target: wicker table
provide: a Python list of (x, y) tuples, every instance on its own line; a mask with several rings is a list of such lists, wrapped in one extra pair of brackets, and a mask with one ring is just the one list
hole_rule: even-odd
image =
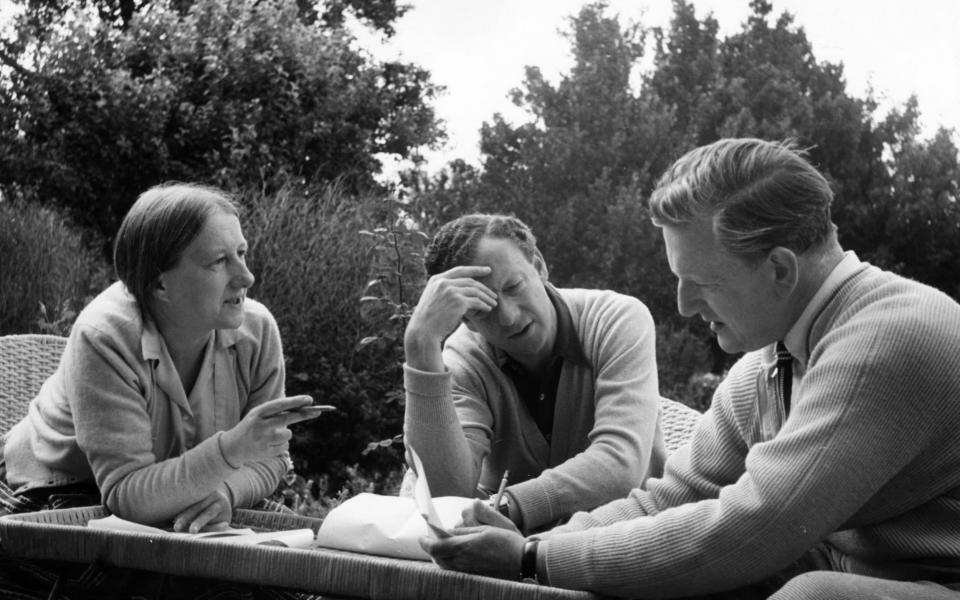
[[(527, 600), (594, 600), (598, 597), (588, 593), (507, 581), (442, 570), (432, 563), (366, 555), (324, 548), (297, 549), (262, 545), (236, 545), (210, 540), (200, 540), (184, 537), (86, 528), (87, 521), (107, 515), (103, 507), (86, 507), (3, 516), (0, 520), (0, 547), (9, 554), (25, 558), (62, 560), (85, 563), (98, 561), (104, 565), (281, 587), (348, 598), (404, 600), (464, 599)], [(308, 527), (316, 530), (321, 522), (314, 518), (246, 510), (237, 510), (233, 526), (275, 531)]]

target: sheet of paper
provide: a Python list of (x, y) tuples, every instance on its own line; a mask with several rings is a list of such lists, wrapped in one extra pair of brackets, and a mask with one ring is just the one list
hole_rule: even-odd
[(212, 532), (206, 535), (202, 534), (195, 534), (199, 539), (214, 540), (224, 543), (235, 544), (268, 545), (296, 548), (308, 548), (314, 543), (314, 533), (312, 529), (305, 528), (301, 529), (263, 532), (252, 532), (245, 534), (237, 534), (230, 532)]
[[(316, 545), (362, 553), (427, 561), (432, 559), (420, 546), (418, 540), (429, 535), (426, 522), (412, 497), (386, 496), (367, 493), (360, 493), (336, 507), (325, 517), (316, 538)], [(438, 522), (443, 530), (453, 528), (460, 522), (463, 509), (472, 504), (473, 498), (451, 497), (432, 498)]]
[(417, 508), (425, 520), (432, 535), (442, 538), (451, 535), (442, 525), (433, 502), (424, 468), (418, 455), (412, 446), (407, 445), (413, 463), (412, 467), (417, 477), (413, 491), (413, 497)]
[(120, 518), (115, 515), (110, 515), (104, 518), (88, 520), (87, 526), (91, 528), (145, 533), (157, 536), (187, 536), (200, 540), (215, 540), (222, 543), (241, 544), (252, 544), (277, 545), (290, 547), (305, 548), (313, 544), (314, 536), (313, 530), (308, 528), (291, 530), (260, 532), (247, 528), (220, 527), (215, 530), (193, 534), (181, 532), (175, 532), (141, 524)]
[(88, 521), (87, 526), (91, 528), (116, 530), (117, 531), (130, 531), (158, 535), (169, 535), (171, 532), (158, 528), (122, 519), (114, 515), (110, 515), (99, 519), (92, 519)]

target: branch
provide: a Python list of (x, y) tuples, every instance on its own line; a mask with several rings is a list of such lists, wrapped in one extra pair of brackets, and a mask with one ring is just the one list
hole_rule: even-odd
[(35, 77), (36, 73), (27, 69), (18, 63), (14, 57), (10, 55), (7, 51), (8, 44), (6, 40), (2, 40), (3, 44), (0, 48), (0, 61), (13, 69), (20, 74), (26, 77)]

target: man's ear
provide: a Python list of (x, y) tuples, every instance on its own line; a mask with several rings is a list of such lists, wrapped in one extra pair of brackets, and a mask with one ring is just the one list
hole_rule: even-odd
[(542, 254), (538, 248), (534, 249), (533, 263), (542, 281), (548, 281), (548, 270), (545, 259), (543, 258)]
[(773, 277), (775, 288), (781, 297), (787, 297), (796, 289), (799, 279), (799, 261), (797, 255), (790, 249), (783, 247), (775, 247), (768, 255), (767, 259)]

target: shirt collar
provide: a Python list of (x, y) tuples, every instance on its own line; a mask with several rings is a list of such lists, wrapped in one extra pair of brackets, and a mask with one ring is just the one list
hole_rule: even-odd
[(784, 343), (793, 357), (799, 361), (801, 365), (805, 366), (808, 358), (808, 350), (806, 342), (815, 317), (822, 309), (840, 286), (861, 266), (861, 262), (853, 251), (844, 252), (844, 257), (834, 268), (811, 299), (798, 319), (790, 329), (784, 339)]
[(142, 357), (145, 361), (154, 360), (158, 360), (162, 357), (163, 340), (152, 319), (145, 319), (141, 339), (141, 347)]
[[(162, 350), (164, 347), (164, 341), (156, 326), (152, 320), (145, 320), (141, 337), (141, 351), (143, 360), (159, 360), (162, 354)], [(221, 329), (214, 332), (214, 341), (216, 349), (220, 350), (231, 347), (236, 344), (239, 338), (240, 334), (239, 330), (227, 329)]]
[[(570, 310), (568, 306), (556, 288), (550, 283), (546, 282), (545, 287), (547, 295), (551, 302), (557, 315), (557, 331), (554, 346), (552, 351), (551, 360), (559, 357), (581, 365), (589, 364), (578, 337)], [(514, 359), (498, 348), (494, 348), (494, 354), (501, 368), (508, 363), (517, 363)]]

